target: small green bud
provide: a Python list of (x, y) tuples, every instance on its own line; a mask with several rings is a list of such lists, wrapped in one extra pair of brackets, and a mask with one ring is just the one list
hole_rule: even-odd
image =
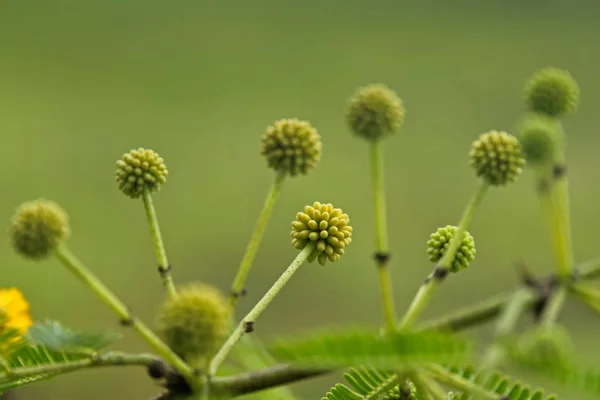
[(561, 155), (563, 148), (563, 132), (560, 123), (555, 119), (541, 115), (531, 115), (523, 120), (519, 128), (519, 141), (527, 163), (533, 166), (545, 166), (552, 165), (557, 162)]
[(225, 299), (217, 289), (211, 286), (203, 284), (189, 284), (178, 290), (177, 296), (167, 299), (161, 308), (158, 317), (158, 324), (160, 332), (171, 349), (181, 357), (192, 363), (201, 363), (214, 354), (226, 337), (230, 328), (227, 305)]
[(17, 209), (8, 232), (15, 250), (24, 257), (35, 260), (40, 260), (46, 258), (56, 249), (58, 245), (68, 237), (70, 230), (68, 223), (68, 216), (64, 210), (54, 202), (43, 199), (38, 199), (21, 204)]
[(491, 185), (499, 186), (511, 183), (517, 180), (525, 164), (525, 159), (519, 141), (516, 137), (505, 132), (493, 130), (480, 135), (478, 139), (473, 142), (470, 154), (470, 164), (476, 171), (477, 176), (481, 177)]
[(316, 202), (311, 206), (307, 205), (303, 212), (299, 212), (292, 224), (291, 236), (293, 237), (292, 244), (295, 248), (302, 250), (309, 242), (316, 242), (315, 250), (309, 256), (308, 261), (313, 262), (316, 258), (321, 265), (325, 265), (327, 261), (334, 262), (339, 260), (340, 256), (344, 254), (344, 249), (351, 243), (352, 228), (349, 224), (349, 217), (340, 208), (334, 208), (332, 204), (323, 204)]
[[(440, 228), (435, 232), (430, 235), (430, 238), (427, 243), (428, 248), (427, 253), (431, 262), (436, 263), (441, 259), (447, 250), (454, 235), (456, 233), (457, 227), (448, 225)], [(470, 262), (474, 260), (476, 252), (475, 247), (474, 238), (469, 232), (465, 231), (462, 236), (462, 240), (455, 255), (450, 267), (450, 272), (457, 272), (468, 267)]]
[(396, 93), (383, 84), (372, 84), (358, 89), (356, 93), (350, 99), (347, 110), (347, 122), (352, 131), (357, 135), (370, 140), (376, 140), (392, 134), (400, 130), (403, 124), (405, 115), (405, 109), (402, 100), (398, 97)]
[(322, 148), (321, 138), (316, 129), (311, 126), (309, 122), (300, 120), (295, 119), (282, 119), (275, 122), (272, 126), (268, 127), (266, 132), (262, 138), (262, 146), (261, 153), (267, 160), (268, 166), (276, 171), (295, 176), (299, 174), (304, 175), (315, 166), (320, 159)]
[(139, 198), (146, 189), (152, 192), (159, 190), (160, 186), (166, 182), (168, 173), (164, 160), (155, 152), (149, 149), (139, 148), (123, 155), (121, 159), (117, 161), (116, 179), (119, 189), (126, 195), (132, 198)]
[(417, 400), (417, 391), (415, 385), (411, 382), (407, 381), (402, 384), (397, 386), (393, 389), (386, 393), (382, 398), (382, 400)]
[(579, 102), (580, 89), (577, 83), (568, 71), (550, 67), (539, 69), (525, 86), (525, 100), (528, 108), (532, 111), (542, 113), (554, 117), (560, 117), (575, 112), (578, 106)]

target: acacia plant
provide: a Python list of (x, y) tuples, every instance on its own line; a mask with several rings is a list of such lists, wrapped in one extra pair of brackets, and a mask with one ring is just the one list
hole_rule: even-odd
[[(375, 233), (373, 259), (379, 279), (383, 319), (381, 326), (328, 327), (264, 345), (254, 336), (258, 318), (304, 263), (333, 264), (348, 252), (352, 239), (351, 217), (336, 205), (317, 201), (299, 208), (290, 225), (291, 245), (298, 251), (289, 266), (246, 316), (236, 316), (235, 305), (243, 298), (245, 285), (272, 211), (285, 181), (299, 175), (310, 174), (319, 162), (323, 148), (320, 134), (309, 122), (296, 119), (279, 119), (263, 134), (261, 152), (275, 176), (228, 295), (207, 282), (174, 283), (152, 198), (167, 181), (168, 172), (164, 160), (155, 151), (142, 148), (125, 153), (116, 163), (116, 181), (119, 189), (129, 198), (143, 203), (166, 295), (152, 327), (137, 317), (68, 247), (69, 226), (67, 213), (56, 203), (45, 199), (26, 201), (17, 208), (9, 228), (9, 239), (17, 253), (36, 262), (53, 256), (115, 313), (123, 327), (130, 328), (153, 349), (152, 355), (105, 350), (121, 337), (118, 332), (90, 332), (71, 329), (56, 321), (33, 322), (27, 302), (16, 287), (0, 290), (0, 393), (87, 368), (139, 365), (165, 389), (155, 399), (228, 399), (255, 393), (258, 399), (295, 400), (289, 384), (326, 374), (343, 372), (344, 380), (324, 394), (323, 400), (477, 399), (546, 400), (558, 398), (505, 375), (504, 370), (515, 366), (532, 371), (579, 390), (600, 394), (600, 371), (579, 361), (566, 328), (557, 321), (566, 298), (572, 296), (600, 313), (600, 292), (591, 282), (600, 276), (600, 259), (576, 264), (571, 239), (563, 118), (577, 109), (580, 88), (568, 72), (554, 68), (538, 69), (524, 89), (527, 113), (520, 118), (515, 135), (494, 129), (479, 135), (464, 154), (474, 171), (474, 191), (458, 221), (440, 221), (440, 226), (424, 243), (423, 253), (434, 266), (405, 311), (399, 315), (392, 291), (385, 200), (383, 151), (386, 138), (402, 129), (405, 113), (404, 103), (395, 92), (381, 83), (359, 88), (347, 104), (346, 120), (350, 131), (368, 145), (370, 152)], [(468, 229), (485, 197), (517, 180), (525, 168), (536, 175), (533, 193), (538, 197), (545, 216), (556, 264), (555, 270), (540, 278), (523, 272), (522, 283), (510, 293), (500, 294), (463, 309), (448, 311), (437, 319), (423, 321), (420, 317), (439, 287), (455, 274), (465, 272), (476, 259), (475, 239)], [(462, 336), (460, 332), (487, 323), (495, 324), (495, 338), (483, 348)], [(529, 314), (535, 323), (526, 328), (519, 324), (523, 314)]]

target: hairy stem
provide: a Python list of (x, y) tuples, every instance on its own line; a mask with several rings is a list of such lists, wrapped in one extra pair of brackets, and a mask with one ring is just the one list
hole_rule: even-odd
[(522, 313), (530, 302), (536, 298), (529, 288), (521, 288), (516, 291), (504, 308), (496, 327), (493, 342), (484, 355), (482, 362), (483, 368), (491, 369), (495, 367), (501, 362), (505, 355), (504, 345), (503, 342), (514, 330)]
[(235, 304), (240, 296), (242, 295), (245, 284), (254, 259), (274, 206), (280, 192), (285, 177), (285, 173), (277, 173), (265, 200), (262, 210), (260, 214), (253, 233), (235, 277), (232, 285), (229, 303), (230, 311), (234, 308)]
[(151, 233), (154, 248), (158, 264), (158, 269), (167, 293), (171, 297), (176, 296), (176, 289), (170, 272), (171, 266), (168, 261), (155, 209), (152, 198), (151, 192), (147, 189), (145, 189), (142, 196), (147, 218)]
[(376, 247), (375, 259), (378, 270), (379, 283), (383, 309), (384, 318), (388, 331), (395, 331), (397, 324), (397, 317), (391, 281), (391, 276), (388, 264), (390, 256), (388, 246), (385, 195), (382, 145), (380, 140), (376, 140), (371, 143), (371, 166), (373, 198), (375, 229), (375, 249)]
[(406, 329), (411, 327), (429, 302), (434, 293), (448, 273), (457, 251), (462, 241), (463, 234), (467, 229), (476, 211), (481, 204), (487, 192), (489, 186), (485, 181), (481, 181), (480, 185), (464, 211), (456, 231), (449, 245), (449, 247), (433, 271), (419, 289), (403, 318), (400, 324), (400, 329)]
[(88, 359), (77, 360), (30, 367), (20, 367), (12, 369), (8, 372), (0, 373), (0, 381), (7, 379), (16, 380), (38, 375), (55, 375), (67, 373), (83, 369), (94, 367), (123, 366), (146, 366), (157, 359), (153, 354), (129, 354), (118, 352), (108, 352), (106, 353), (97, 355)]
[(246, 316), (242, 320), (234, 331), (212, 360), (209, 367), (209, 375), (214, 375), (220, 365), (226, 358), (233, 347), (244, 333), (252, 331), (255, 321), (275, 298), (278, 294), (300, 267), (308, 258), (316, 246), (316, 242), (309, 242), (294, 260), (268, 291)]
[(497, 400), (499, 396), (482, 388), (476, 384), (457, 375), (452, 373), (439, 365), (431, 364), (427, 369), (434, 374), (436, 379), (442, 383), (455, 388), (480, 400)]
[(63, 245), (58, 247), (56, 254), (57, 258), (85, 285), (95, 293), (121, 320), (122, 324), (131, 326), (138, 334), (143, 339), (166, 361), (172, 365), (183, 377), (190, 379), (193, 377), (193, 370), (163, 342), (142, 322), (137, 318), (133, 316), (127, 306), (121, 302), (113, 292), (109, 289), (90, 271)]

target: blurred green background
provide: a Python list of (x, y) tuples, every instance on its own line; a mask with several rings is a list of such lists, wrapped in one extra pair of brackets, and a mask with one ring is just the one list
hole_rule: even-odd
[[(525, 81), (537, 68), (550, 65), (568, 69), (582, 86), (582, 102), (578, 113), (564, 122), (569, 135), (568, 153), (575, 252), (579, 262), (599, 255), (597, 237), (599, 184), (598, 171), (600, 84), (599, 74), (600, 3), (591, 1), (338, 1), (141, 1), (7, 0), (0, 2), (0, 213), (7, 222), (19, 202), (42, 196), (57, 201), (69, 211), (72, 227), (71, 248), (144, 319), (151, 322), (163, 295), (141, 202), (124, 197), (114, 185), (114, 162), (127, 150), (141, 146), (157, 150), (165, 159), (170, 172), (169, 181), (154, 199), (177, 282), (203, 280), (228, 290), (273, 176), (259, 154), (260, 136), (273, 121), (286, 116), (307, 119), (321, 131), (324, 145), (323, 160), (309, 176), (287, 180), (259, 251), (239, 313), (249, 310), (295, 256), (289, 237), (289, 223), (304, 205), (317, 201), (331, 202), (348, 212), (355, 230), (354, 242), (340, 262), (325, 268), (312, 264), (303, 268), (259, 321), (256, 333), (264, 341), (316, 327), (360, 323), (377, 324), (381, 319), (377, 279), (372, 260), (373, 234), (367, 145), (349, 134), (344, 118), (346, 100), (359, 85), (382, 81), (397, 91), (408, 108), (403, 132), (385, 142), (392, 274), (399, 312), (403, 311), (430, 268), (425, 252), (427, 236), (439, 226), (456, 223), (477, 182), (466, 161), (470, 144), (477, 135), (491, 129), (512, 130), (524, 109), (521, 92)], [(477, 242), (477, 259), (469, 270), (448, 280), (425, 314), (432, 317), (513, 287), (517, 282), (515, 264), (522, 259), (535, 272), (551, 272), (554, 263), (529, 172), (517, 184), (491, 192), (470, 228)], [(120, 330), (113, 315), (54, 260), (37, 264), (19, 259), (4, 240), (0, 242), (1, 286), (17, 286), (28, 296), (35, 319), (56, 318), (76, 328)], [(78, 373), (20, 391), (20, 399), (145, 399), (159, 391), (138, 367)], [(593, 362), (600, 354), (597, 343), (600, 325), (592, 313), (579, 304), (569, 304), (561, 318), (572, 330), (582, 357)], [(294, 385), (302, 399), (318, 399), (338, 377), (334, 376)], [(134, 351), (149, 350), (133, 333), (125, 331), (126, 337), (117, 347)], [(529, 380), (571, 398), (584, 398), (534, 376)], [(492, 331), (487, 327), (470, 333), (484, 340)]]

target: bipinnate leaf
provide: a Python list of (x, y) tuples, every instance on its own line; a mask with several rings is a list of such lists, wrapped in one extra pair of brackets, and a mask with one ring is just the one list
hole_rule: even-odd
[(386, 369), (392, 369), (397, 372), (408, 369), (413, 369), (427, 363), (452, 363), (464, 361), (470, 350), (470, 343), (458, 336), (447, 333), (435, 332), (400, 332), (389, 335), (383, 336), (377, 331), (361, 329), (341, 329), (337, 331), (326, 331), (322, 333), (315, 333), (295, 339), (280, 340), (272, 348), (273, 355), (280, 361), (291, 362), (299, 366), (315, 368), (340, 368), (358, 365), (368, 365), (375, 368)]
[(12, 388), (20, 387), (36, 382), (49, 379), (57, 375), (70, 371), (70, 366), (74, 364), (92, 360), (97, 352), (120, 338), (120, 334), (109, 332), (92, 333), (77, 332), (52, 321), (33, 325), (25, 337), (20, 338), (13, 332), (3, 333), (0, 337), (0, 345), (3, 345), (3, 363), (11, 372), (0, 372), (0, 393)]

